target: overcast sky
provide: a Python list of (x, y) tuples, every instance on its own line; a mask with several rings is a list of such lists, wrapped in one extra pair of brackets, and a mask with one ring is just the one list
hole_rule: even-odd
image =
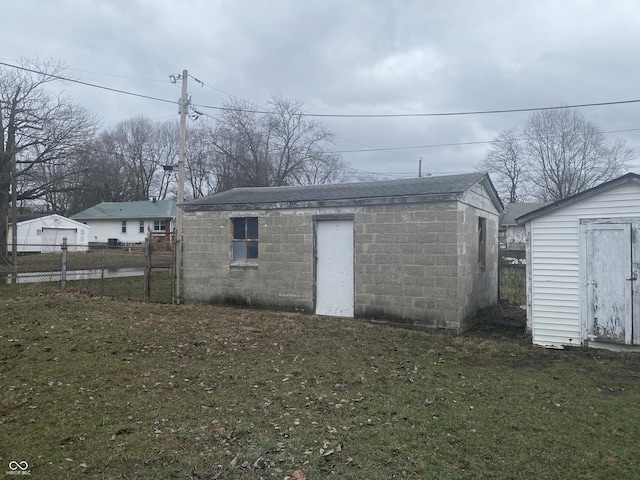
[[(580, 1), (504, 0), (183, 0), (22, 0), (3, 3), (0, 61), (14, 64), (21, 58), (50, 58), (64, 62), (73, 76), (82, 81), (174, 101), (180, 96), (180, 85), (170, 83), (169, 76), (186, 70), (206, 86), (189, 79), (189, 91), (195, 105), (221, 106), (230, 94), (264, 106), (272, 94), (303, 101), (308, 114), (403, 114), (483, 111), (622, 101), (640, 99), (638, 49), (640, 45), (640, 2), (633, 0)], [(473, 171), (486, 153), (488, 144), (441, 146), (434, 145), (492, 141), (502, 130), (525, 123), (527, 112), (478, 115), (386, 118), (321, 118), (336, 135), (335, 148), (354, 169), (394, 176), (416, 176), (421, 157), (424, 173), (442, 174)], [(69, 83), (55, 82), (50, 87), (67, 92), (75, 101), (100, 117), (105, 127), (136, 116), (158, 119), (178, 118), (177, 106)], [(607, 132), (640, 128), (640, 102), (618, 105), (581, 108), (580, 112)], [(608, 134), (623, 139), (640, 154), (640, 130)], [(349, 150), (413, 147), (417, 148), (371, 152), (344, 152)], [(215, 116), (215, 110), (202, 110)]]

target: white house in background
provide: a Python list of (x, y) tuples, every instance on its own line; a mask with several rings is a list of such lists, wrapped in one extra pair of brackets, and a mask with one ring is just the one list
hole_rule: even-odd
[(526, 234), (524, 225), (520, 225), (516, 222), (516, 218), (523, 216), (528, 213), (538, 209), (548, 204), (549, 202), (544, 203), (511, 203), (506, 205), (504, 212), (500, 218), (500, 231), (499, 231), (501, 247), (510, 250), (525, 250), (526, 240)]
[[(27, 252), (33, 252), (50, 253), (60, 251), (65, 237), (67, 239), (68, 251), (88, 251), (89, 230), (88, 226), (79, 222), (56, 214), (53, 214), (23, 221), (17, 222), (17, 251), (22, 253)], [(12, 252), (12, 226), (9, 226), (7, 237), (8, 250)]]
[(149, 233), (160, 238), (170, 240), (173, 229), (176, 215), (176, 200), (151, 200), (149, 201), (117, 202), (103, 202), (71, 216), (71, 218), (91, 227), (91, 235), (88, 242), (102, 243), (111, 245), (124, 244), (136, 244), (144, 242)]
[(528, 238), (527, 251), (527, 317), (534, 344), (549, 347), (561, 347), (565, 345), (576, 345), (629, 348), (640, 344), (640, 175), (631, 173), (573, 196), (550, 204), (518, 218), (518, 223), (525, 225)]

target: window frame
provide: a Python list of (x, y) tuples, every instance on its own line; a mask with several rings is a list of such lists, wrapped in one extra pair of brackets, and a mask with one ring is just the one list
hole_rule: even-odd
[[(244, 265), (257, 263), (259, 258), (259, 220), (257, 216), (242, 216), (238, 217), (230, 217), (231, 257), (232, 264), (239, 264)], [(240, 222), (242, 222), (242, 231), (235, 231)], [(240, 244), (243, 255), (241, 256), (237, 253), (241, 253), (239, 248)], [(255, 237), (250, 235), (252, 231), (255, 231)], [(253, 225), (249, 225), (250, 221)]]
[(121, 225), (121, 233), (126, 234), (127, 232), (127, 222), (126, 220), (122, 220)]
[(487, 221), (486, 217), (478, 216), (477, 229), (478, 258), (478, 264), (480, 267), (482, 269), (486, 268), (487, 238)]
[(167, 229), (167, 223), (166, 219), (160, 219), (158, 220), (154, 220), (153, 229), (154, 232), (159, 232), (166, 233)]
[(144, 220), (140, 220), (139, 223), (139, 233), (145, 233), (145, 224)]

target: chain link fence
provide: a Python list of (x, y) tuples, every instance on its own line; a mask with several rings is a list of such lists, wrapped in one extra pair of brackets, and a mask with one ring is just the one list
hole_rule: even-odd
[[(151, 302), (168, 303), (174, 301), (175, 281), (175, 243), (152, 237), (143, 244), (127, 246), (117, 245), (66, 245), (66, 251), (61, 245), (19, 244), (16, 257), (10, 252), (5, 256), (0, 256), (0, 290), (33, 291), (76, 290), (98, 295)], [(499, 301), (517, 305), (526, 305), (526, 258), (524, 250), (511, 250), (501, 249), (499, 259)]]
[(7, 255), (0, 256), (0, 290), (30, 291), (65, 290), (69, 289), (83, 291), (91, 294), (152, 302), (169, 303), (173, 299), (175, 263), (175, 249), (173, 243), (152, 238), (140, 245), (70, 245), (17, 244), (16, 255), (9, 251)]
[(501, 301), (512, 304), (525, 305), (527, 301), (526, 294), (526, 255), (524, 250), (511, 250), (501, 249), (499, 257), (499, 296)]

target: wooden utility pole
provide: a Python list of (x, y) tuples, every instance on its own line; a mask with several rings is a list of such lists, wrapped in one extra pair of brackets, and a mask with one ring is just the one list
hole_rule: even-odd
[(180, 206), (184, 201), (185, 162), (186, 124), (188, 105), (187, 84), (188, 72), (185, 68), (182, 73), (182, 88), (181, 97), (179, 102), (180, 124), (180, 137), (178, 167), (178, 191), (176, 204), (176, 232), (175, 245), (176, 253), (175, 276), (175, 288), (174, 303), (178, 304), (182, 303), (181, 292), (182, 254), (182, 210)]

